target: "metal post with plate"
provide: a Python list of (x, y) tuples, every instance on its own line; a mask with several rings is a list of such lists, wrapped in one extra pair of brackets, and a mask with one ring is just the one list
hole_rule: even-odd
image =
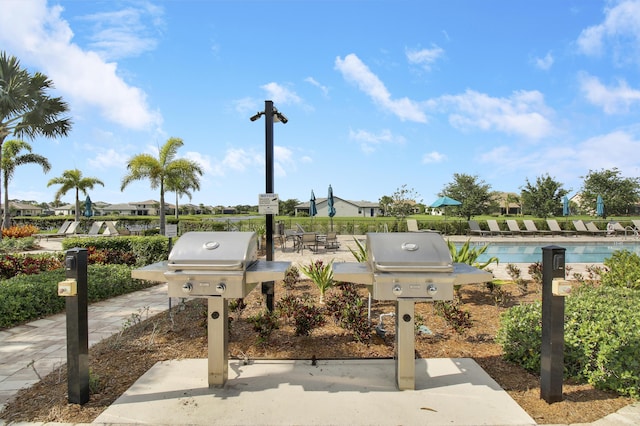
[[(274, 248), (273, 245), (273, 216), (279, 214), (279, 199), (278, 194), (270, 193), (263, 194), (259, 194), (259, 201), (258, 205), (260, 214), (266, 215), (266, 261), (273, 261)], [(268, 311), (273, 311), (274, 307), (274, 282), (272, 281), (262, 283), (262, 294), (266, 296), (266, 303)]]

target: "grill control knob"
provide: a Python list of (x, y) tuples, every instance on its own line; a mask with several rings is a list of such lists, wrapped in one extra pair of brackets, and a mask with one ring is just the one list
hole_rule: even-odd
[(393, 286), (392, 291), (395, 296), (400, 296), (402, 293), (402, 286), (397, 284)]
[(224, 283), (220, 283), (216, 285), (216, 292), (220, 294), (223, 294), (226, 290), (226, 284)]
[(427, 287), (427, 292), (430, 296), (434, 296), (438, 291), (438, 290), (437, 286), (433, 284), (429, 284)]
[(192, 284), (190, 283), (185, 283), (182, 287), (182, 291), (187, 294), (192, 292), (193, 288)]

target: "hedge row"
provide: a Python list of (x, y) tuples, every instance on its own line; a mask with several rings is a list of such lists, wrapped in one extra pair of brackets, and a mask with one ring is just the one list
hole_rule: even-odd
[[(18, 275), (12, 278), (0, 282), (0, 328), (8, 328), (26, 322), (64, 311), (65, 307), (65, 298), (57, 295), (57, 286), (59, 282), (65, 279), (65, 269), (58, 269), (54, 271), (48, 271), (33, 275)], [(158, 284), (156, 283), (130, 278), (132, 268), (125, 265), (88, 265), (88, 301), (91, 303), (146, 288)]]
[(125, 236), (103, 237), (67, 237), (62, 240), (62, 246), (63, 250), (68, 250), (72, 248), (83, 248), (94, 247), (99, 250), (100, 249), (134, 253), (136, 261), (136, 266), (145, 266), (159, 261), (166, 260), (168, 256), (168, 238), (160, 236)]
[[(584, 286), (567, 298), (565, 308), (564, 354), (565, 376), (588, 382), (597, 388), (616, 391), (620, 394), (640, 398), (640, 361), (638, 357), (640, 350), (640, 316), (637, 311), (640, 304), (640, 290), (622, 287), (596, 287)], [(542, 324), (541, 302), (517, 306), (510, 309), (503, 314), (497, 340), (502, 345), (506, 359), (517, 363), (533, 373), (540, 373), (540, 356), (542, 333)]]

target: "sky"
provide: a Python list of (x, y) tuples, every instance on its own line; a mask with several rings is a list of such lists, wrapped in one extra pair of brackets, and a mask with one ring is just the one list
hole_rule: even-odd
[[(157, 155), (158, 147), (174, 136), (185, 141), (177, 156), (197, 161), (204, 171), (199, 190), (179, 202), (217, 206), (256, 205), (265, 190), (265, 118), (249, 121), (270, 99), (289, 122), (274, 124), (274, 192), (282, 200), (308, 201), (312, 190), (318, 198), (326, 197), (329, 184), (340, 199), (375, 202), (407, 185), (428, 206), (458, 173), (475, 176), (496, 191), (519, 192), (526, 183), (548, 175), (574, 195), (589, 172), (617, 168), (622, 177), (640, 177), (640, 1), (527, 0), (447, 1), (377, 0), (325, 1), (121, 0), (99, 1), (2, 0), (0, 7), (0, 49), (18, 58), (24, 68), (45, 73), (56, 85), (52, 93), (69, 103), (73, 129), (66, 138), (29, 140), (35, 153), (48, 157), (53, 169), (46, 175), (36, 164), (18, 167), (9, 186), (10, 199), (51, 202), (59, 185), (47, 186), (49, 180), (72, 168), (105, 183), (88, 192), (93, 201), (119, 203), (159, 199), (159, 189), (151, 189), (149, 181), (137, 181), (120, 191), (128, 160), (141, 152)], [(75, 194), (69, 192), (61, 201), (71, 203)], [(175, 202), (175, 194), (168, 193), (167, 202)]]

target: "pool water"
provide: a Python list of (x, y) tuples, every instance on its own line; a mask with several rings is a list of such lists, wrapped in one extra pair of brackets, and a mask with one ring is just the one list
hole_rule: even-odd
[[(640, 242), (615, 242), (597, 243), (556, 243), (555, 245), (566, 249), (565, 254), (565, 259), (566, 263), (602, 263), (605, 259), (611, 257), (614, 251), (622, 250), (626, 250), (640, 255)], [(497, 257), (501, 264), (514, 263), (529, 263), (542, 262), (542, 248), (552, 244), (532, 244), (524, 242), (513, 243), (503, 242), (476, 243), (472, 242), (470, 247), (475, 247), (489, 245), (488, 249), (478, 258), (478, 262), (484, 262), (493, 257)], [(458, 249), (463, 243), (455, 243)]]

